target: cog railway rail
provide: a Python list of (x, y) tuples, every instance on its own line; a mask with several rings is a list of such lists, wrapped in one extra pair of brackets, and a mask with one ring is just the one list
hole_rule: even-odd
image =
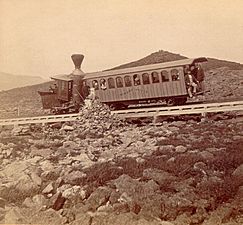
[[(207, 113), (216, 112), (214, 113), (220, 112), (239, 111), (243, 111), (243, 101), (234, 101), (230, 102), (213, 103), (199, 104), (194, 104), (181, 106), (161, 107), (143, 108), (139, 108), (123, 110), (115, 110), (110, 113), (117, 115), (118, 117), (127, 119), (130, 118), (143, 118), (150, 117), (155, 118), (161, 116), (185, 115), (188, 114), (200, 114), (204, 116)], [(80, 117), (80, 113), (72, 113), (74, 114), (53, 115), (34, 117), (17, 118), (9, 119), (4, 119), (0, 120), (0, 126), (14, 125), (37, 124), (42, 124), (60, 122), (73, 121), (77, 121)]]

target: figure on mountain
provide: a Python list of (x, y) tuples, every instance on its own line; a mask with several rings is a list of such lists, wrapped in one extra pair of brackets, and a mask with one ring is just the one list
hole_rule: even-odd
[(203, 70), (200, 64), (197, 64), (196, 67), (197, 69), (197, 73), (196, 78), (199, 83), (198, 82), (199, 91), (203, 92), (204, 90), (205, 92), (205, 86), (204, 81), (205, 75)]
[(185, 81), (187, 90), (190, 98), (194, 97), (193, 96), (194, 93), (195, 95), (197, 88), (197, 81), (195, 77), (193, 76), (195, 75), (192, 75), (190, 70), (189, 69), (185, 75)]

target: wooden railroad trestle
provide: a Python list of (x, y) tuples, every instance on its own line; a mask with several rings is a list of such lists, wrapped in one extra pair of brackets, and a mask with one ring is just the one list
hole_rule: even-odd
[[(191, 114), (200, 114), (205, 117), (206, 113), (215, 112), (220, 112), (239, 111), (243, 111), (243, 101), (234, 101), (232, 102), (215, 103), (197, 104), (193, 104), (181, 106), (163, 107), (141, 108), (130, 109), (124, 110), (115, 110), (110, 113), (115, 114), (119, 117), (124, 118), (140, 118), (149, 117), (156, 118), (160, 116), (182, 115)], [(79, 119), (81, 115), (78, 113), (73, 114), (53, 115), (34, 117), (17, 118), (9, 119), (0, 119), (0, 126), (13, 125), (36, 124), (40, 124), (60, 122), (80, 120)]]

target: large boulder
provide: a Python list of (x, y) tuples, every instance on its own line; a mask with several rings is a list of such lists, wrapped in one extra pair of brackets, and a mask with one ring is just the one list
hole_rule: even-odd
[(5, 215), (4, 220), (4, 224), (27, 224), (29, 223), (28, 218), (25, 217), (22, 213), (20, 209), (21, 208), (15, 207), (8, 209)]
[(99, 187), (92, 193), (86, 201), (86, 203), (85, 203), (89, 211), (90, 210), (95, 210), (99, 207), (106, 204), (108, 201), (112, 191), (110, 188), (106, 187)]
[(72, 185), (79, 185), (87, 176), (84, 172), (78, 171), (71, 171), (73, 172), (69, 173), (63, 177), (64, 182)]
[(10, 201), (19, 200), (33, 194), (37, 193), (40, 188), (41, 182), (36, 176), (37, 176), (34, 172), (30, 172), (30, 171), (35, 169), (35, 167), (31, 165), (26, 161), (18, 161), (11, 163), (4, 168), (0, 173), (0, 177), (3, 184), (0, 185), (0, 197), (2, 197)]
[(145, 169), (143, 172), (143, 177), (147, 179), (151, 179), (158, 183), (160, 186), (164, 186), (170, 184), (172, 182), (176, 181), (178, 178), (171, 174), (167, 172), (161, 170), (149, 168), (150, 169)]
[(239, 187), (241, 185), (243, 185), (243, 164), (242, 164), (236, 168), (232, 174), (233, 178), (234, 178), (236, 183), (238, 183)]

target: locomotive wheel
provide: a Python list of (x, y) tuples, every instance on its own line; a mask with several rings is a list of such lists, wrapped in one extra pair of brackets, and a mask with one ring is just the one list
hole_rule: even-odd
[(172, 106), (176, 105), (176, 99), (174, 98), (168, 98), (170, 99), (166, 99), (166, 102), (167, 106)]
[(110, 110), (113, 111), (111, 110), (116, 110), (117, 109), (117, 105), (115, 104), (110, 104), (108, 105)]

